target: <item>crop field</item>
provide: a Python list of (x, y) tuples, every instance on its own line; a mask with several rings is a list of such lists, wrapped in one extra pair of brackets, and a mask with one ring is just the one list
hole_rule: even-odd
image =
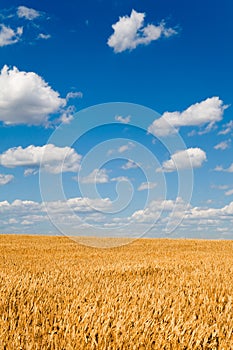
[(130, 349), (134, 350), (153, 349), (217, 349), (226, 350), (233, 349), (233, 241), (223, 241), (152, 239), (140, 239), (122, 247), (105, 249), (87, 247), (64, 237), (0, 235), (0, 349), (18, 350), (55, 349), (64, 350), (79, 349), (119, 350)]

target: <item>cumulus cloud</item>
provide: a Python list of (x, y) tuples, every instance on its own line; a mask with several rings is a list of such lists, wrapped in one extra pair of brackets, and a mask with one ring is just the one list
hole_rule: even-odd
[[(18, 147), (9, 149), (0, 155), (0, 165), (8, 168), (23, 167), (41, 167), (41, 169), (49, 173), (56, 174), (63, 172), (76, 172), (79, 170), (81, 157), (75, 150), (69, 147), (57, 147), (52, 144), (41, 146), (37, 146), (31, 145), (26, 148)], [(24, 175), (29, 175), (29, 169), (26, 174)], [(34, 169), (31, 171), (34, 172)]]
[(131, 116), (124, 117), (119, 115), (117, 116), (115, 116), (115, 120), (123, 124), (129, 124), (131, 120)]
[(130, 219), (134, 221), (143, 223), (148, 222), (148, 223), (157, 219), (160, 217), (161, 211), (168, 212), (172, 212), (175, 208), (176, 215), (180, 215), (186, 211), (189, 206), (184, 202), (182, 198), (179, 197), (175, 200), (157, 200), (151, 201), (147, 207), (141, 210), (138, 210), (133, 213)]
[[(178, 197), (176, 200), (157, 200), (150, 202), (148, 206), (142, 210), (135, 211), (129, 219), (131, 222), (146, 223), (150, 223), (160, 218), (160, 222), (166, 223), (172, 215), (173, 218), (183, 218), (182, 225), (187, 225), (191, 224), (191, 226), (200, 224), (207, 225), (207, 227), (212, 224), (216, 224), (219, 228), (220, 220), (228, 220), (232, 217), (233, 213), (233, 202), (231, 202), (225, 206), (220, 208), (213, 208), (193, 207), (189, 204), (186, 203), (183, 199)], [(168, 215), (161, 217), (161, 210)]]
[(19, 6), (17, 10), (17, 14), (19, 18), (24, 18), (31, 21), (40, 16), (40, 12), (32, 8), (29, 8), (25, 6)]
[(178, 151), (170, 156), (172, 157), (171, 158), (163, 163), (162, 168), (159, 168), (155, 171), (160, 172), (172, 172), (178, 170), (197, 168), (201, 167), (203, 163), (207, 160), (206, 154), (202, 149), (198, 148), (190, 148), (186, 150)]
[(59, 93), (53, 90), (40, 76), (33, 72), (29, 72), (19, 71), (15, 66), (11, 69), (5, 65), (1, 71), (0, 78), (0, 119), (4, 124), (11, 125), (23, 124), (32, 125), (48, 125), (49, 118), (52, 114), (60, 112), (62, 108), (66, 106), (66, 100), (60, 97)]
[(72, 198), (65, 200), (67, 201), (55, 201), (47, 202), (46, 204), (46, 208), (42, 202), (41, 207), (43, 212), (44, 211), (54, 212), (58, 214), (65, 213), (71, 209), (75, 212), (78, 213), (85, 213), (96, 212), (96, 210), (103, 210), (111, 208), (112, 204), (112, 203), (109, 198), (93, 198), (95, 199), (84, 197), (74, 197), (76, 198)]
[(5, 24), (0, 24), (0, 47), (1, 47), (14, 44), (18, 42), (20, 39), (23, 33), (23, 27), (19, 27), (15, 29), (15, 30), (8, 26), (3, 25)]
[(206, 125), (206, 132), (210, 131), (216, 123), (222, 119), (224, 111), (228, 106), (224, 105), (223, 101), (218, 97), (212, 97), (205, 100), (199, 103), (192, 105), (188, 108), (182, 112), (166, 112), (158, 119), (157, 119), (149, 126), (148, 131), (154, 135), (159, 137), (174, 134), (178, 132), (180, 127), (187, 126), (199, 126)]
[(45, 219), (47, 216), (47, 212), (53, 213), (58, 215), (58, 217), (62, 214), (66, 215), (67, 213), (70, 214), (71, 210), (77, 214), (96, 213), (97, 210), (103, 210), (111, 208), (112, 204), (109, 198), (98, 198), (94, 199), (83, 197), (76, 197), (74, 198), (70, 198), (64, 201), (59, 200), (55, 201), (45, 202), (47, 203), (41, 202), (41, 203), (33, 201), (17, 199), (11, 203), (4, 201), (0, 202), (0, 211), (1, 215), (8, 215), (12, 219), (17, 220), (25, 220), (36, 221), (44, 217)]
[(109, 38), (107, 42), (108, 46), (114, 49), (114, 53), (119, 53), (127, 50), (131, 50), (135, 49), (139, 45), (146, 45), (162, 37), (169, 37), (178, 33), (173, 28), (166, 28), (165, 22), (163, 21), (157, 26), (152, 24), (144, 25), (145, 13), (140, 13), (134, 10), (133, 9), (130, 16), (124, 16), (119, 18), (119, 21), (112, 25), (114, 32)]
[(5, 185), (11, 182), (14, 178), (14, 177), (13, 175), (5, 174), (0, 174), (0, 186)]
[(225, 150), (229, 148), (230, 146), (231, 140), (225, 140), (227, 141), (223, 141), (214, 146), (214, 149), (219, 150)]
[(142, 182), (138, 188), (138, 191), (149, 190), (154, 189), (157, 185), (157, 183), (153, 182), (143, 182), (143, 184)]

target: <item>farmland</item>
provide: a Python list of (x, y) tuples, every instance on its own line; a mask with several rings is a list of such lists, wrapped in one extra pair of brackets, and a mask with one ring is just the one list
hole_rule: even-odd
[(153, 349), (233, 349), (233, 241), (225, 241), (154, 239), (140, 239), (121, 247), (105, 249), (93, 248), (79, 244), (65, 237), (6, 235), (0, 235), (0, 349), (18, 350), (55, 349), (63, 350), (80, 349), (119, 350), (130, 349), (134, 350)]

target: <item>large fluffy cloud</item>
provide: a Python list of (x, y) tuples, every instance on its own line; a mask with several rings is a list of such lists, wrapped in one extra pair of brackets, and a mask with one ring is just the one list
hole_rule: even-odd
[(14, 44), (18, 42), (20, 39), (23, 33), (23, 27), (19, 27), (15, 29), (15, 30), (8, 26), (3, 25), (5, 24), (0, 24), (0, 47), (1, 47)]
[(54, 91), (40, 76), (33, 72), (28, 72), (20, 71), (15, 67), (11, 69), (5, 65), (1, 71), (0, 78), (0, 121), (8, 125), (17, 124), (40, 125), (47, 125), (50, 115), (59, 112), (66, 104), (66, 100), (60, 97), (58, 92)]
[(144, 26), (145, 13), (140, 13), (134, 10), (133, 9), (130, 16), (124, 16), (119, 18), (119, 21), (112, 25), (114, 32), (109, 38), (107, 42), (109, 46), (113, 48), (115, 53), (119, 53), (127, 50), (131, 50), (135, 49), (138, 45), (142, 44), (146, 45), (153, 41), (158, 39), (163, 36), (165, 37), (169, 37), (177, 33), (173, 28), (166, 28), (164, 21), (159, 24), (158, 26), (151, 24)]
[(203, 163), (207, 159), (206, 154), (202, 149), (198, 148), (190, 148), (186, 150), (178, 151), (170, 156), (172, 157), (171, 158), (163, 163), (162, 168), (157, 169), (157, 171), (172, 172), (178, 170), (196, 168), (201, 167)]
[(75, 150), (69, 147), (57, 147), (51, 144), (41, 146), (37, 146), (31, 145), (26, 148), (18, 147), (9, 149), (0, 155), (0, 165), (8, 168), (23, 167), (30, 167), (28, 168), (40, 167), (47, 172), (51, 173), (56, 174), (63, 172), (74, 172), (78, 171), (80, 164), (81, 156), (77, 154)]
[(165, 136), (176, 133), (178, 132), (180, 127), (185, 126), (198, 126), (207, 125), (207, 131), (211, 129), (214, 125), (214, 124), (222, 119), (224, 111), (227, 107), (219, 97), (212, 97), (205, 100), (199, 103), (194, 104), (182, 112), (166, 112), (158, 119), (157, 119), (149, 126), (148, 131), (156, 136)]

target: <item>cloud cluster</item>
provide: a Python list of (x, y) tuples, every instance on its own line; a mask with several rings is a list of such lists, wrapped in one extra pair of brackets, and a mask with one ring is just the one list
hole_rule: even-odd
[[(29, 8), (25, 6), (20, 6), (15, 9), (5, 9), (1, 10), (0, 15), (1, 18), (5, 23), (0, 24), (0, 47), (6, 46), (18, 43), (20, 41), (24, 41), (26, 40), (30, 42), (36, 39), (42, 39), (47, 40), (52, 36), (49, 34), (41, 33), (40, 23), (34, 23), (38, 18), (43, 19), (45, 14), (32, 8)], [(16, 20), (18, 26), (15, 25)]]
[(33, 72), (19, 71), (15, 66), (11, 69), (5, 65), (1, 71), (0, 76), (0, 119), (4, 124), (11, 125), (23, 124), (32, 125), (47, 125), (50, 115), (56, 113), (60, 112), (62, 108), (66, 106), (66, 100), (60, 97), (58, 92), (54, 91), (40, 76)]
[(164, 20), (158, 25), (149, 24), (144, 26), (145, 13), (140, 13), (134, 10), (133, 9), (130, 16), (124, 16), (119, 18), (119, 21), (112, 25), (114, 32), (108, 39), (107, 43), (109, 47), (113, 48), (115, 53), (119, 53), (127, 50), (131, 50), (135, 49), (139, 45), (146, 45), (162, 37), (169, 37), (178, 33), (173, 28), (166, 28)]
[[(49, 173), (56, 174), (64, 172), (76, 172), (79, 170), (81, 157), (75, 150), (69, 147), (57, 147), (51, 144), (48, 144), (43, 146), (37, 146), (31, 145), (26, 148), (18, 147), (9, 149), (0, 155), (0, 165), (9, 168), (21, 167), (36, 168), (40, 167), (43, 170)], [(25, 175), (28, 175), (34, 171), (29, 169)]]
[[(221, 220), (228, 220), (232, 218), (233, 212), (233, 202), (231, 202), (227, 205), (223, 207), (219, 208), (213, 208), (193, 207), (189, 204), (185, 203), (183, 199), (178, 197), (174, 200), (157, 200), (153, 201), (144, 209), (135, 211), (129, 219), (132, 222), (146, 223), (150, 223), (158, 219), (164, 223), (168, 221), (171, 216), (174, 218), (183, 218), (183, 224), (189, 224), (193, 227), (199, 223), (199, 224), (203, 222), (202, 220), (210, 220), (204, 224), (216, 223), (218, 228)], [(162, 209), (167, 214), (166, 218), (163, 214), (160, 218), (161, 210)]]
[(172, 154), (170, 159), (162, 163), (162, 168), (159, 168), (155, 171), (160, 172), (171, 172), (179, 170), (188, 169), (198, 168), (202, 166), (202, 165), (207, 159), (206, 154), (202, 149), (198, 148), (190, 148), (188, 149), (175, 152), (177, 153)]
[[(47, 213), (50, 213), (56, 220), (56, 222), (62, 222), (68, 225), (75, 225), (84, 226), (87, 219), (94, 221), (99, 221), (102, 215), (101, 211), (109, 210), (112, 205), (111, 201), (107, 198), (99, 199), (93, 199), (82, 197), (77, 197), (75, 198), (71, 198), (62, 201), (60, 200), (43, 203), (27, 200), (16, 200), (11, 203), (4, 201), (0, 202), (0, 215), (1, 213), (0, 223), (2, 227), (6, 227), (7, 231), (11, 230), (18, 232), (22, 229), (17, 225), (34, 225), (34, 227), (39, 227), (39, 231), (41, 228), (41, 224), (50, 225)], [(48, 229), (48, 226), (46, 226), (46, 233)]]
[(216, 122), (221, 121), (223, 116), (224, 111), (228, 106), (224, 105), (223, 101), (218, 97), (212, 97), (205, 100), (199, 103), (192, 105), (188, 108), (182, 112), (166, 112), (158, 119), (157, 119), (149, 126), (148, 131), (154, 135), (160, 137), (166, 136), (174, 134), (178, 132), (180, 127), (189, 126), (199, 126), (206, 125), (206, 131), (211, 130)]

